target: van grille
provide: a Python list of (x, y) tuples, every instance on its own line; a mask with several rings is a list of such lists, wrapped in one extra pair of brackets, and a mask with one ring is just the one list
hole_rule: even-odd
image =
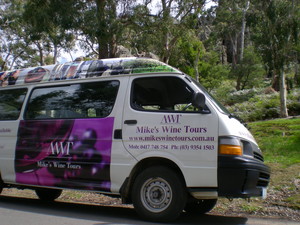
[(254, 158), (259, 160), (263, 162), (264, 160), (263, 156), (257, 152), (253, 152), (253, 154)]
[(267, 187), (269, 183), (270, 177), (270, 175), (265, 173), (262, 173), (262, 171), (259, 175), (259, 179), (257, 183), (257, 186), (262, 187)]

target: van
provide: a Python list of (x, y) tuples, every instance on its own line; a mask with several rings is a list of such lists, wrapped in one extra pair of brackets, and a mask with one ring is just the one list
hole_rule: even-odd
[(153, 221), (169, 221), (175, 219), (184, 211), (188, 213), (206, 213), (214, 207), (219, 197), (236, 198), (265, 197), (270, 177), (270, 169), (264, 163), (262, 153), (250, 132), (215, 99), (208, 93), (202, 85), (189, 76), (170, 66), (156, 60), (144, 58), (117, 58), (111, 59), (72, 62), (59, 65), (43, 66), (0, 73), (0, 190), (13, 187), (22, 189), (26, 188), (33, 189), (41, 200), (56, 200), (64, 189), (84, 190), (122, 198), (122, 203), (133, 203), (134, 208), (142, 218)]

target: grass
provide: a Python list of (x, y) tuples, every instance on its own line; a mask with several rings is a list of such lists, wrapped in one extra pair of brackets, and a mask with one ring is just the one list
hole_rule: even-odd
[(294, 209), (300, 210), (300, 196), (299, 192), (300, 184), (300, 118), (292, 118), (288, 119), (279, 119), (260, 122), (256, 122), (249, 124), (251, 130), (264, 154), (266, 163), (270, 166), (272, 171), (270, 187), (271, 191), (280, 195), (282, 195), (282, 199), (281, 205)]
[(273, 163), (279, 163), (285, 166), (289, 166), (296, 163), (300, 163), (300, 118), (292, 118), (290, 119), (281, 119), (259, 122), (250, 123), (249, 126), (252, 133), (256, 139), (259, 145), (263, 152), (266, 162)]

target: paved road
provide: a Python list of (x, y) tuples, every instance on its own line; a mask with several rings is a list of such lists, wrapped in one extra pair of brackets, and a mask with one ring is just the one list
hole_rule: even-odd
[[(60, 202), (47, 203), (39, 201), (38, 199), (29, 199), (4, 196), (0, 196), (0, 225), (83, 225), (134, 225), (153, 224), (153, 223), (141, 221), (137, 216), (134, 210), (130, 208), (115, 207), (109, 206), (88, 205), (84, 204)], [(230, 217), (209, 215), (195, 216), (189, 216), (184, 214), (177, 220), (171, 224), (183, 224), (187, 225), (191, 224), (204, 225), (270, 225), (293, 225), (300, 224), (295, 222), (273, 219), (258, 219), (239, 217)]]

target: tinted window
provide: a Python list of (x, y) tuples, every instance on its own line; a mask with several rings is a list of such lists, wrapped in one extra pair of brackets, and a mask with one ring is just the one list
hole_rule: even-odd
[(174, 77), (152, 77), (150, 78), (138, 78), (133, 81), (133, 86), (132, 93), (131, 104), (134, 109), (141, 110), (146, 110), (173, 111), (193, 111), (194, 109), (191, 105), (193, 97), (194, 91), (181, 79)]
[(18, 119), (23, 102), (27, 92), (27, 89), (12, 89), (10, 90), (1, 90), (0, 93), (0, 120), (14, 120)]
[(76, 84), (66, 86), (48, 87), (34, 89), (29, 102), (26, 112), (25, 119), (39, 119), (82, 118), (105, 117), (109, 115), (113, 108), (117, 94), (119, 83), (118, 81), (108, 81), (106, 82), (100, 82)]

